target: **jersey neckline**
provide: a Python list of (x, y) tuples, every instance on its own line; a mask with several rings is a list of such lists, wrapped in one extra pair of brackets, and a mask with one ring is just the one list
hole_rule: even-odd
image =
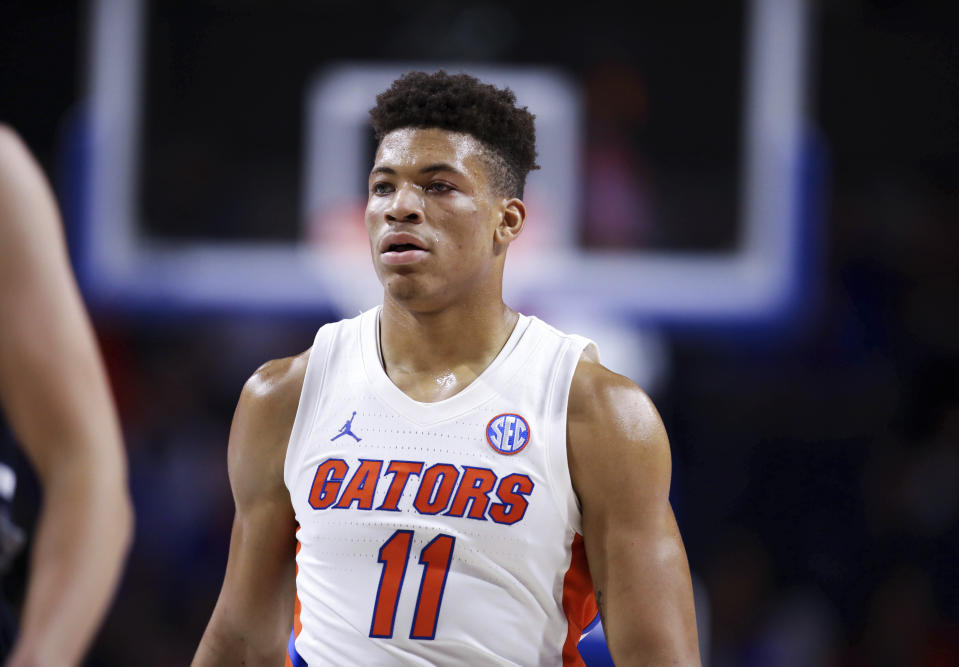
[(413, 399), (399, 388), (388, 376), (382, 364), (380, 350), (379, 325), (382, 306), (378, 306), (362, 314), (360, 325), (360, 342), (362, 361), (365, 373), (375, 393), (392, 408), (410, 420), (425, 426), (435, 424), (461, 415), (488, 401), (498, 393), (495, 387), (501, 384), (496, 380), (516, 366), (506, 363), (518, 346), (529, 328), (532, 318), (519, 312), (516, 324), (502, 348), (490, 363), (476, 378), (460, 391), (452, 396), (435, 402), (423, 402)]

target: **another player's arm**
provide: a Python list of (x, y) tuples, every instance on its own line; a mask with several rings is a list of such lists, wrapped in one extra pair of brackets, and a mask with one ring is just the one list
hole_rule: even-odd
[(219, 598), (193, 661), (193, 667), (282, 664), (293, 620), (295, 595), (295, 518), (283, 477), (284, 461), (308, 358), (308, 352), (295, 357), (270, 362), (259, 369), (245, 384), (232, 422), (228, 450), (228, 469), (236, 508), (226, 572)]
[(77, 665), (86, 651), (112, 598), (130, 542), (132, 514), (120, 426), (95, 336), (69, 264), (57, 205), (43, 172), (13, 131), (0, 124), (0, 401), (19, 443), (33, 465), (44, 493), (32, 550), (20, 634), (7, 665)]
[(616, 665), (700, 665), (690, 572), (682, 540), (668, 498), (671, 470), (669, 445), (661, 419), (649, 398), (633, 382), (606, 369), (588, 354), (579, 363), (571, 390), (568, 421), (568, 446), (570, 470), (575, 490), (581, 502), (584, 543), (609, 649)]

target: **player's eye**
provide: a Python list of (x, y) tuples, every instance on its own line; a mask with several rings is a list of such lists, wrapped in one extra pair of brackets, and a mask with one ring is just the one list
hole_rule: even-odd
[(454, 188), (448, 184), (443, 182), (435, 181), (429, 184), (426, 189), (427, 191), (436, 192), (448, 192), (453, 190)]
[(372, 194), (379, 195), (383, 195), (388, 194), (392, 192), (394, 188), (390, 183), (381, 181), (373, 184), (370, 189)]

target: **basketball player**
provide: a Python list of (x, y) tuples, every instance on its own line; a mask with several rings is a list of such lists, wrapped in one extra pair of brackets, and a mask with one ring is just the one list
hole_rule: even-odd
[(663, 425), (648, 397), (630, 381), (602, 367), (593, 344), (511, 310), (501, 299), (506, 250), (522, 231), (527, 213), (522, 198), (525, 176), (536, 167), (533, 118), (511, 94), (468, 76), (408, 73), (377, 98), (371, 117), (379, 144), (370, 176), (366, 220), (375, 270), (384, 287), (383, 306), (320, 329), (310, 351), (260, 367), (243, 389), (233, 422), (227, 460), (237, 510), (223, 588), (193, 665), (388, 665), (583, 664), (575, 645), (599, 608), (612, 656), (618, 665), (699, 665), (691, 581), (684, 549), (668, 500), (671, 455)]
[[(130, 541), (132, 518), (120, 428), (98, 348), (69, 263), (55, 200), (40, 168), (13, 130), (0, 124), (0, 404), (20, 445), (33, 465), (43, 491), (43, 503), (36, 528), (19, 636), (6, 663), (7, 667), (78, 665), (88, 648), (112, 597)], [(4, 466), (4, 494), (12, 494), (11, 470)], [(0, 645), (0, 657), (12, 649)]]

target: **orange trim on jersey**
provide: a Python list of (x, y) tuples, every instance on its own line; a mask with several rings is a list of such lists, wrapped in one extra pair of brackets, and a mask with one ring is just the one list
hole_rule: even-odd
[(563, 666), (586, 667), (577, 647), (583, 631), (596, 616), (598, 611), (582, 535), (575, 533), (571, 547), (572, 556), (570, 566), (564, 578), (562, 601), (563, 609), (568, 621), (568, 631), (562, 652)]
[[(293, 621), (293, 628), (294, 638), (298, 637), (302, 629), (302, 624), (300, 619), (301, 611), (301, 603), (297, 592), (295, 595), (294, 616)], [(296, 554), (297, 556), (301, 548), (301, 544), (297, 538)], [(298, 565), (295, 565), (296, 576), (298, 576)]]
[[(295, 597), (293, 623), (293, 635), (294, 639), (299, 635), (302, 629), (302, 624), (300, 619), (301, 609), (301, 604), (299, 598), (298, 593), (295, 593)], [(294, 667), (291, 658), (289, 648), (285, 652), (284, 667)], [(301, 544), (297, 537), (297, 543), (295, 555), (298, 555), (301, 548)], [(297, 576), (298, 574), (298, 566), (295, 561), (295, 570)], [(301, 528), (297, 527), (297, 535)]]

